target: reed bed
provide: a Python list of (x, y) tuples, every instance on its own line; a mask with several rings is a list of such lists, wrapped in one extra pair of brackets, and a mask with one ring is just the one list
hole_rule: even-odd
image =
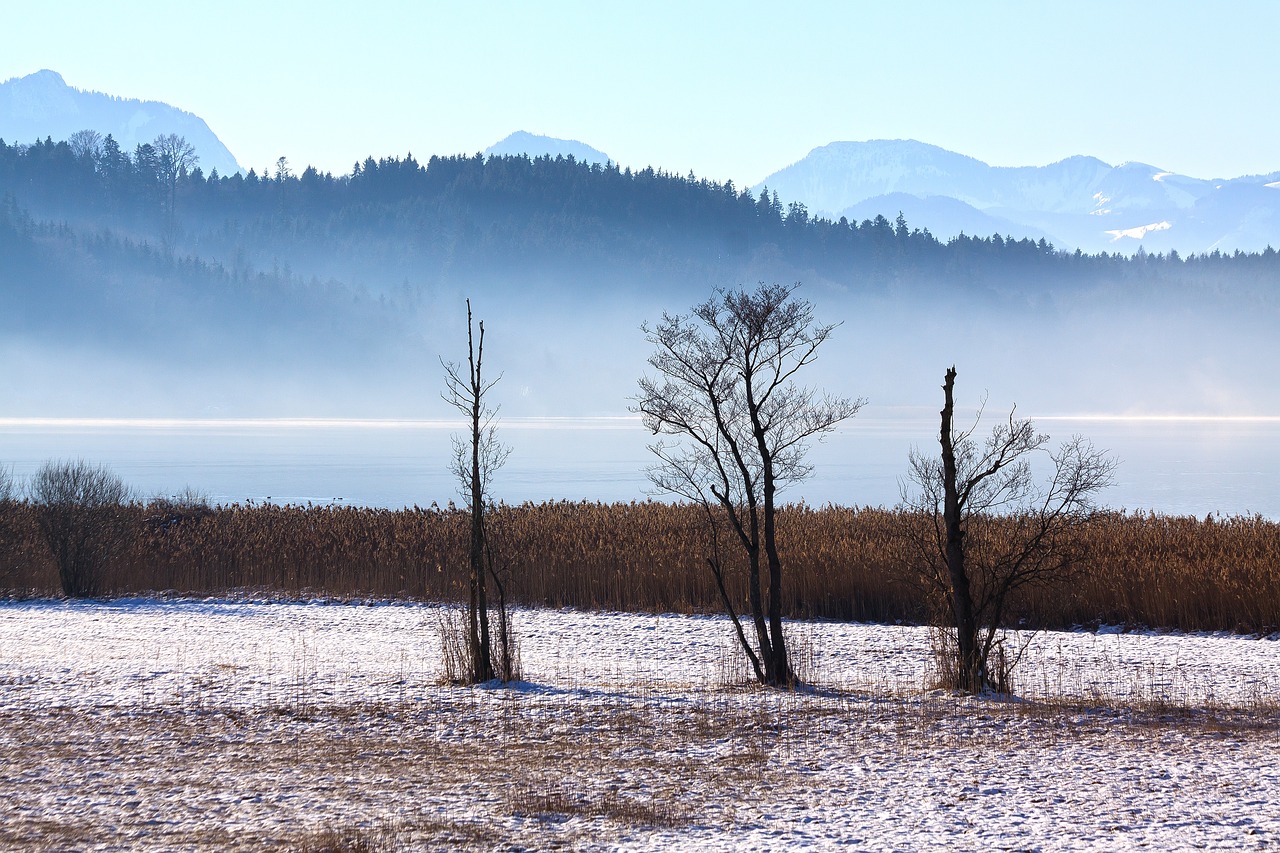
[[(465, 600), (469, 521), (465, 510), (437, 507), (396, 510), (326, 506), (233, 505), (213, 508), (175, 506), (163, 502), (121, 506), (129, 536), (114, 545), (100, 588), (113, 595), (159, 592), (221, 596), (260, 593), (282, 597), (399, 598), (453, 601)], [(1270, 633), (1280, 629), (1280, 523), (1257, 517), (1207, 518), (1115, 513), (1101, 515), (1079, 533), (1087, 559), (1070, 582), (1021, 591), (1010, 614), (1010, 623), (1032, 628), (1108, 624), (1174, 629)], [(556, 502), (497, 507), (488, 518), (496, 565), (513, 600), (526, 605), (649, 612), (718, 612), (721, 604), (706, 562), (711, 546), (705, 517), (696, 506), (650, 502), (605, 504)], [(900, 511), (793, 505), (780, 511), (779, 534), (784, 563), (785, 612), (791, 617), (888, 622), (924, 622), (929, 611), (912, 578), (903, 532), (910, 519)], [(10, 595), (58, 595), (58, 574), (39, 535), (34, 507), (21, 501), (0, 504), (0, 589)], [(746, 600), (740, 562), (731, 595)], [(734, 543), (722, 537), (722, 554), (735, 558)]]

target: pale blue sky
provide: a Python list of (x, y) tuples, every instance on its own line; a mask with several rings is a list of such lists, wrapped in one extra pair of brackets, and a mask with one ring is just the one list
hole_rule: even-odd
[(168, 102), (204, 117), (245, 167), (265, 168), (279, 157), (341, 173), (367, 155), (475, 153), (518, 129), (587, 142), (629, 166), (651, 165), (750, 185), (828, 141), (915, 138), (1001, 165), (1041, 165), (1081, 152), (1115, 163), (1134, 159), (1196, 177), (1231, 177), (1280, 169), (1280, 58), (1280, 2), (828, 2), (794, 4), (737, 2), (340, 3), (312, 2), (77, 2), (6, 4), (0, 36), (0, 81), (50, 67), (78, 88)]

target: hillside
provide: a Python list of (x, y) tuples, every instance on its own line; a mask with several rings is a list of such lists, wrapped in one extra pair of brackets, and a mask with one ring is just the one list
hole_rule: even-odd
[(132, 152), (138, 145), (150, 143), (159, 135), (174, 134), (183, 137), (194, 146), (202, 171), (230, 175), (242, 170), (234, 156), (200, 117), (164, 103), (126, 98), (70, 87), (56, 71), (42, 70), (32, 74), (0, 83), (0, 139), (24, 144), (44, 139), (63, 140), (82, 130), (92, 130), (104, 137), (110, 134), (123, 150)]
[(429, 416), (439, 412), (432, 366), (460, 340), (463, 298), (471, 297), (493, 331), (494, 358), (512, 364), (510, 414), (613, 414), (624, 412), (647, 353), (639, 324), (704, 299), (714, 288), (798, 280), (825, 317), (845, 323), (813, 380), (847, 385), (885, 405), (927, 403), (941, 366), (959, 361), (977, 381), (1047, 410), (1267, 412), (1280, 407), (1264, 367), (1280, 355), (1275, 337), (1280, 260), (1275, 253), (1122, 256), (1057, 251), (1047, 239), (964, 238), (941, 241), (906, 218), (824, 219), (773, 195), (648, 169), (635, 171), (558, 156), (368, 158), (348, 175), (292, 171), (283, 162), (273, 175), (166, 174), (153, 160), (122, 151), (94, 158), (51, 141), (0, 147), (1, 232), (6, 240), (4, 345), (18, 376), (9, 411), (93, 408), (114, 394), (113, 409)]

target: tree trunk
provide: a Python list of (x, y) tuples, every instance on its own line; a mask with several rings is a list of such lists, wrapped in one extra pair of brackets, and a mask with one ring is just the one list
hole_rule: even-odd
[(775, 504), (776, 485), (773, 454), (760, 415), (760, 407), (751, 381), (746, 381), (745, 394), (754, 437), (761, 462), (763, 518), (763, 543), (768, 574), (768, 621), (771, 638), (771, 649), (765, 660), (767, 683), (772, 686), (791, 686), (795, 681), (789, 664), (782, 624), (781, 564), (776, 545), (776, 527)]
[[(758, 679), (762, 684), (774, 684), (769, 675), (769, 664), (773, 657), (773, 644), (770, 639), (761, 586), (761, 557), (759, 507), (749, 494), (744, 513), (739, 512), (725, 494), (717, 494), (717, 498), (728, 514), (732, 526), (747, 556), (748, 599), (759, 655), (748, 652)], [(718, 563), (713, 561), (713, 569), (718, 567)], [(723, 586), (723, 581), (718, 576), (718, 581)], [(746, 524), (742, 517), (743, 513), (746, 517)]]
[(761, 572), (759, 547), (757, 545), (748, 549), (748, 593), (752, 614), (752, 620), (755, 627), (760, 658), (765, 667), (764, 680), (766, 684), (771, 684), (770, 671), (770, 662), (773, 658), (773, 646), (766, 621), (760, 578)]
[[(470, 564), (471, 597), (470, 608), (470, 638), (472, 665), (472, 677), (477, 682), (485, 682), (493, 678), (490, 630), (488, 615), (486, 581), (484, 561), (484, 512), (479, 476), (478, 445), (473, 443), (473, 475), (471, 521)], [(478, 436), (472, 436), (478, 443)]]
[[(483, 386), (481, 372), (483, 352), (484, 326), (480, 323), (480, 354), (471, 353), (471, 485), (470, 594), (470, 639), (473, 680), (478, 683), (492, 680), (494, 675), (488, 614), (484, 549), (485, 543), (483, 483), (481, 465), (481, 425)], [(470, 338), (470, 305), (468, 300), (468, 329)]]
[(775, 486), (770, 472), (771, 460), (765, 471), (764, 494), (764, 542), (769, 578), (769, 598), (768, 617), (772, 643), (772, 654), (766, 666), (766, 674), (769, 684), (775, 686), (788, 686), (794, 682), (794, 675), (789, 664), (782, 623), (782, 601), (781, 564), (776, 545), (776, 529), (774, 501)]
[(718, 561), (718, 555), (707, 560), (717, 584), (722, 603), (734, 627), (741, 647), (751, 664), (757, 681), (763, 683), (767, 680), (758, 655), (747, 640), (742, 624), (734, 607), (724, 582), (723, 571)]
[(964, 531), (962, 524), (962, 511), (957, 485), (957, 475), (952, 426), (953, 412), (953, 388), (956, 372), (954, 366), (946, 372), (944, 388), (944, 407), (941, 413), (940, 437), (943, 467), (945, 542), (945, 557), (951, 588), (951, 605), (957, 633), (957, 689), (971, 693), (981, 692), (986, 680), (977, 640), (978, 633), (969, 581), (965, 563)]

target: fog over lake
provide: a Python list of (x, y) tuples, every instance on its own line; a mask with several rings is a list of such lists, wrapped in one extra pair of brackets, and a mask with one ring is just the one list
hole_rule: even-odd
[[(461, 500), (449, 470), (452, 437), (462, 424), (447, 421), (371, 420), (116, 420), (0, 418), (0, 459), (22, 481), (45, 459), (82, 458), (111, 466), (142, 497), (177, 494), (190, 486), (214, 502), (332, 503), (396, 508)], [(1177, 514), (1258, 514), (1280, 520), (1280, 418), (1154, 418), (1042, 417), (1031, 414), (1039, 431), (1052, 436), (1050, 447), (1078, 432), (1119, 459), (1115, 485), (1100, 496), (1109, 507)], [(493, 480), (494, 498), (510, 503), (553, 500), (630, 501), (651, 497), (645, 469), (654, 461), (646, 446), (654, 439), (633, 416), (583, 418), (511, 418), (500, 421), (500, 437), (514, 449), (509, 461)], [(911, 446), (933, 453), (937, 446), (937, 415), (930, 410), (869, 407), (811, 450), (814, 476), (784, 492), (784, 500), (820, 505), (892, 506), (898, 502)]]

